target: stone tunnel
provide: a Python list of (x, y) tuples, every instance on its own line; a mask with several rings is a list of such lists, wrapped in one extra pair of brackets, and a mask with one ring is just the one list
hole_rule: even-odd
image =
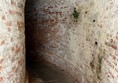
[[(33, 77), (31, 73), (34, 69), (34, 72), (39, 71), (42, 67), (40, 66), (44, 65), (49, 64), (51, 68), (47, 71), (39, 73), (36, 77), (45, 74), (48, 76), (49, 72), (56, 71), (56, 73), (61, 72), (59, 73), (64, 73), (69, 74), (60, 80), (51, 82), (52, 81), (45, 82), (34, 82), (36, 83), (118, 83), (118, 25), (118, 0), (0, 0), (0, 83), (35, 83), (30, 81)], [(66, 80), (73, 79), (76, 81), (70, 82), (62, 81), (68, 79)], [(58, 78), (57, 74), (52, 75)], [(34, 66), (40, 64), (40, 65), (36, 67)], [(60, 74), (61, 78), (63, 74)], [(46, 66), (45, 68), (50, 68)], [(52, 77), (50, 76), (45, 78)]]

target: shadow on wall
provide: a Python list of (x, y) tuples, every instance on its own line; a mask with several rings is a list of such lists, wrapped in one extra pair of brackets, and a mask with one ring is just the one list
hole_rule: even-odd
[(36, 10), (35, 5), (35, 0), (28, 0), (26, 1), (25, 12), (25, 20), (26, 26), (25, 24), (26, 30), (25, 29), (26, 39), (26, 57), (27, 61), (26, 59), (27, 63), (31, 62), (28, 60), (35, 60), (36, 62), (36, 60), (40, 61), (41, 59), (41, 62), (43, 58), (41, 54), (40, 56), (39, 53), (41, 50), (39, 49), (44, 47), (40, 45), (42, 44), (39, 42), (41, 42), (41, 38), (45, 36), (43, 35), (39, 35), (43, 32), (39, 29), (41, 28), (38, 26), (38, 19), (37, 21), (38, 17), (37, 16), (38, 10)]
[[(75, 62), (77, 59), (76, 57), (71, 54), (73, 54), (73, 50), (74, 48), (71, 49), (70, 47), (77, 46), (76, 44), (77, 43), (70, 42), (74, 40), (75, 41), (74, 37), (70, 35), (76, 34), (76, 30), (75, 27), (72, 27), (70, 26), (72, 22), (76, 23), (77, 23), (77, 21), (75, 22), (71, 20), (72, 13), (75, 16), (76, 20), (77, 20), (79, 13), (75, 10), (74, 12), (74, 8), (70, 2), (71, 1), (65, 0), (27, 0), (26, 5), (25, 11), (25, 15), (26, 19), (25, 18), (26, 24), (26, 54), (28, 66), (31, 62), (31, 60), (34, 61), (48, 61), (62, 68), (73, 75), (73, 76), (76, 74), (78, 75), (78, 73), (79, 72), (75, 73), (77, 69), (71, 64), (71, 62)], [(76, 49), (75, 51), (77, 51)], [(78, 80), (78, 77), (77, 78)]]
[(65, 52), (69, 50), (68, 48), (69, 34), (70, 36), (69, 29), (69, 25), (68, 27), (70, 16), (70, 14), (72, 10), (72, 8), (69, 2), (65, 0), (64, 1), (60, 0), (59, 1), (51, 0), (53, 1), (47, 0), (27, 0), (26, 5), (25, 11), (26, 23), (26, 51), (27, 59), (34, 60), (42, 61), (49, 55), (58, 55), (63, 58), (64, 58), (66, 54), (69, 56), (67, 52)]

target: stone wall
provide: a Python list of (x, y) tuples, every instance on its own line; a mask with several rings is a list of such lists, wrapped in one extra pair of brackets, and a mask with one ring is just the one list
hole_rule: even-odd
[(118, 22), (118, 1), (116, 0), (28, 0), (26, 6), (26, 29), (28, 53), (27, 56), (31, 59), (35, 60), (44, 59), (62, 68), (77, 78), (80, 83), (118, 83), (118, 46), (118, 30), (117, 26)]
[(25, 1), (23, 0), (0, 0), (0, 83), (25, 83), (25, 55), (24, 38), (25, 40), (24, 31), (24, 9)]

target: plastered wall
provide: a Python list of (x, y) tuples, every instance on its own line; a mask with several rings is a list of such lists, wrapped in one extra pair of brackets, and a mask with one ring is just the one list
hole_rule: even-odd
[(25, 47), (24, 40), (25, 42), (24, 29), (24, 10), (25, 0), (0, 0), (0, 83), (26, 83), (25, 80)]
[[(116, 0), (28, 0), (26, 6), (26, 25), (27, 33), (26, 31), (27, 39), (28, 55), (29, 59), (38, 60), (43, 58), (48, 61), (62, 68), (77, 78), (80, 83), (118, 83), (118, 24), (118, 1)], [(73, 14), (74, 12), (74, 8), (76, 8), (75, 12), (79, 15), (75, 17)]]

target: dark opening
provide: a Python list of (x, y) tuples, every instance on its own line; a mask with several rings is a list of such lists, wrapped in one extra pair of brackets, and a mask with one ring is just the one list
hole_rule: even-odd
[[(62, 71), (62, 69), (50, 63), (45, 62), (44, 58), (45, 52), (42, 53), (42, 50), (46, 49), (44, 45), (48, 40), (46, 39), (47, 37), (46, 30), (44, 30), (39, 26), (44, 26), (43, 24), (45, 23), (37, 22), (37, 19), (42, 19), (42, 17), (46, 18), (44, 17), (47, 15), (43, 16), (38, 12), (40, 11), (35, 10), (37, 9), (37, 5), (35, 4), (38, 4), (38, 6), (43, 5), (38, 2), (42, 1), (44, 0), (26, 0), (25, 11), (25, 27), (26, 43), (26, 64), (28, 72), (29, 79), (29, 83), (71, 83), (76, 82), (76, 78), (75, 80), (74, 78), (70, 76), (71, 75), (64, 72), (66, 71)], [(49, 27), (45, 27), (49, 29), (47, 31), (51, 29)], [(53, 31), (51, 34), (53, 35)], [(52, 23), (51, 25), (53, 25)], [(45, 3), (45, 0), (44, 1)]]
[(95, 42), (95, 45), (98, 45), (98, 42)]
[(94, 23), (96, 20), (93, 20)]

